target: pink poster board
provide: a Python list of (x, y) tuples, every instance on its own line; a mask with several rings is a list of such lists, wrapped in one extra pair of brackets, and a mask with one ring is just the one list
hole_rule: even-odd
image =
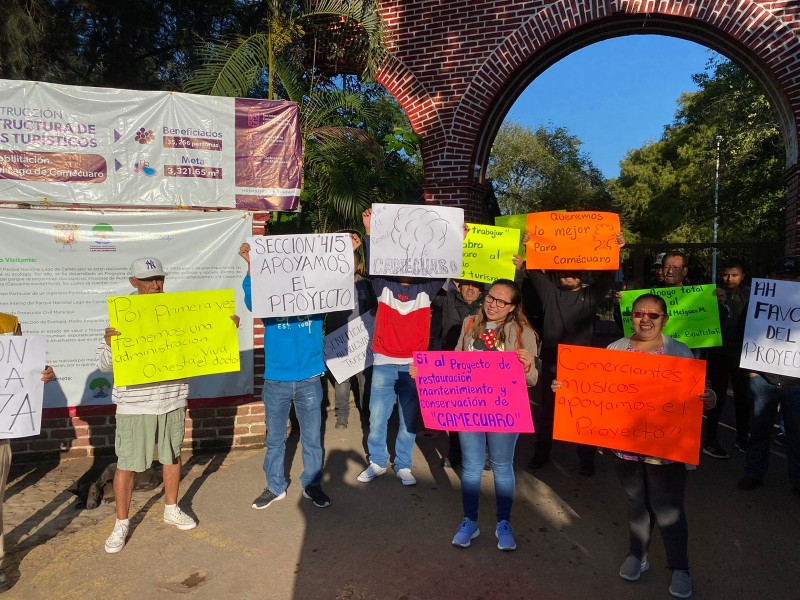
[(513, 433), (530, 433), (534, 431), (523, 366), (513, 352), (451, 352), (431, 351), (414, 353), (414, 362), (417, 369), (416, 382), (422, 416), (426, 428), (436, 430)]

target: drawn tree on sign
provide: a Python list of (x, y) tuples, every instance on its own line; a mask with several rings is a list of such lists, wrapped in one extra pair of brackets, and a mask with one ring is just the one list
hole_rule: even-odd
[(394, 221), (391, 236), (393, 242), (403, 248), (406, 253), (406, 259), (420, 259), (443, 247), (448, 235), (449, 223), (436, 212), (422, 207), (405, 207), (399, 209)]
[(596, 251), (602, 248), (606, 250), (612, 250), (611, 242), (615, 239), (615, 231), (612, 225), (604, 224), (600, 224), (595, 226), (595, 230), (593, 233), (593, 240), (595, 243), (595, 251)]

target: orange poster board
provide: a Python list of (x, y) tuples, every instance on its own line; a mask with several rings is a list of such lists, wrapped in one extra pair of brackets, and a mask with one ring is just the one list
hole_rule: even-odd
[(574, 212), (553, 211), (547, 212), (531, 213), (527, 215), (527, 229), (530, 239), (526, 246), (527, 258), (527, 269), (562, 270), (615, 270), (619, 268), (619, 247), (615, 240), (621, 229), (619, 215), (607, 212), (584, 211)]
[(558, 345), (557, 378), (563, 385), (556, 393), (554, 430), (553, 437), (557, 439), (658, 457), (697, 465), (699, 461), (703, 405), (699, 395), (705, 388), (705, 361), (643, 353), (565, 345)]

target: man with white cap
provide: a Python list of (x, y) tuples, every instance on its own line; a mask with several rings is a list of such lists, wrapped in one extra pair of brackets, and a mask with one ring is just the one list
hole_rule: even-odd
[[(120, 552), (125, 545), (129, 527), (128, 516), (136, 472), (143, 472), (150, 467), (154, 454), (154, 445), (158, 445), (158, 457), (162, 467), (165, 504), (163, 521), (184, 531), (196, 527), (196, 521), (177, 506), (181, 467), (181, 447), (184, 435), (184, 424), (188, 392), (188, 378), (176, 380), (127, 386), (114, 386), (111, 399), (116, 406), (115, 450), (117, 457), (117, 468), (113, 483), (116, 506), (116, 520), (114, 528), (105, 545), (106, 553)], [(166, 274), (159, 258), (145, 257), (134, 260), (131, 265), (129, 282), (137, 294), (163, 293)], [(109, 372), (113, 371), (112, 338), (121, 334), (115, 328), (107, 327), (104, 333), (104, 339), (96, 353), (97, 366), (100, 371)], [(233, 321), (238, 324), (238, 317), (234, 316)]]

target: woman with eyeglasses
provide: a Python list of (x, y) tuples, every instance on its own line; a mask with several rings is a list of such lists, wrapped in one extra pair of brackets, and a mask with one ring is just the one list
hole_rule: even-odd
[[(462, 455), (462, 501), (464, 518), (451, 543), (461, 547), (470, 547), (471, 541), (479, 535), (478, 512), (481, 479), (488, 444), (489, 459), (495, 482), (497, 524), (495, 533), (500, 551), (512, 551), (517, 548), (509, 522), (515, 487), (513, 464), (515, 445), (518, 437), (517, 433), (458, 432)], [(539, 378), (535, 362), (539, 349), (539, 337), (530, 325), (521, 308), (521, 293), (519, 287), (511, 280), (501, 279), (495, 281), (485, 296), (482, 308), (475, 316), (465, 318), (455, 351), (513, 351), (523, 366), (527, 385), (534, 386)]]
[[(687, 472), (684, 463), (615, 450), (614, 467), (628, 497), (629, 517), (629, 554), (621, 566), (619, 576), (628, 581), (635, 581), (651, 567), (647, 559), (648, 548), (654, 526), (658, 524), (664, 545), (668, 567), (672, 572), (670, 595), (680, 598), (689, 598), (692, 593), (692, 582), (689, 574), (688, 553), (688, 530), (684, 502)], [(647, 292), (636, 299), (632, 307), (632, 325), (634, 333), (609, 345), (608, 349), (665, 355), (693, 359), (692, 351), (685, 345), (662, 333), (668, 318), (666, 302), (662, 297)], [(706, 411), (716, 404), (716, 396), (707, 381), (705, 391), (700, 395)], [(561, 382), (553, 381), (553, 391), (561, 387)]]

